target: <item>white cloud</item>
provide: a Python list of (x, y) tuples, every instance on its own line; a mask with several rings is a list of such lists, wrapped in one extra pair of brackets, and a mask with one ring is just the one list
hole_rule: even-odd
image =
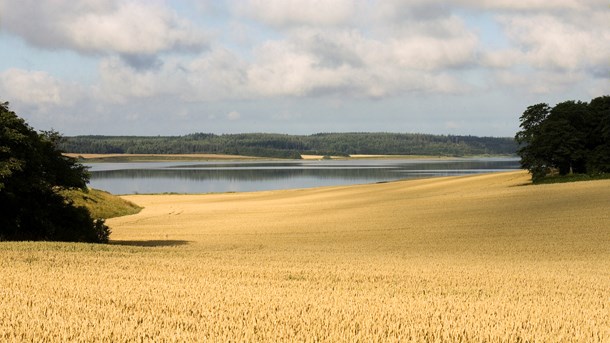
[(451, 38), (445, 40), (424, 35), (408, 35), (383, 39), (366, 37), (358, 30), (326, 30), (302, 29), (293, 32), (286, 40), (267, 41), (256, 50), (255, 58), (248, 71), (249, 85), (255, 93), (267, 96), (287, 95), (296, 96), (315, 96), (325, 94), (337, 94), (378, 98), (395, 95), (411, 91), (435, 91), (451, 93), (469, 88), (445, 72), (449, 68), (457, 68), (474, 64), (477, 38), (466, 31), (462, 34), (454, 34)]
[(140, 69), (135, 68), (118, 57), (109, 57), (103, 59), (98, 67), (99, 79), (95, 86), (95, 91), (91, 96), (102, 101), (107, 101), (113, 103), (125, 103), (134, 98), (143, 98), (166, 97), (181, 98), (193, 93), (193, 89), (188, 82), (188, 74), (191, 72), (186, 64), (181, 59), (177, 58), (166, 59), (162, 65), (158, 68)]
[(517, 93), (525, 93), (544, 94), (559, 93), (564, 92), (583, 80), (583, 76), (578, 73), (559, 73), (551, 71), (538, 71), (520, 72), (512, 70), (503, 70), (495, 72), (495, 78), (499, 85), (508, 86), (512, 91), (517, 90)]
[(50, 1), (26, 0), (16, 1), (6, 0), (2, 3), (3, 21), (4, 29), (17, 34), (33, 45), (51, 49), (64, 48), (86, 53), (103, 54), (108, 53), (129, 54), (155, 54), (168, 51), (187, 50), (199, 51), (205, 48), (208, 42), (205, 34), (192, 23), (179, 17), (174, 11), (167, 7), (157, 3), (142, 1), (94, 0), (80, 1), (58, 0)]
[(594, 8), (607, 8), (608, 5), (606, 0), (556, 0), (552, 1), (544, 0), (455, 0), (451, 1), (441, 0), (385, 0), (381, 1), (375, 1), (370, 4), (377, 9), (377, 12), (387, 16), (404, 16), (408, 14), (429, 17), (435, 16), (434, 12), (442, 14), (443, 11), (449, 11), (455, 8), (468, 8), (478, 10), (511, 11), (520, 12), (559, 11), (585, 11)]
[(177, 50), (199, 50), (205, 46), (205, 36), (199, 32), (192, 24), (185, 20), (179, 18), (173, 13), (164, 7), (138, 3), (121, 3), (115, 10), (109, 13), (86, 13), (73, 21), (65, 23), (66, 31), (66, 38), (80, 49), (93, 52), (109, 50), (123, 54), (153, 54), (164, 51)]
[(247, 63), (229, 50), (222, 48), (211, 49), (209, 53), (199, 56), (183, 66), (184, 83), (188, 85), (188, 89), (184, 90), (181, 95), (182, 99), (189, 101), (210, 101), (231, 98), (242, 99), (250, 97), (247, 88)]
[(119, 103), (124, 102), (133, 97), (149, 97), (157, 94), (163, 85), (159, 83), (161, 76), (152, 70), (141, 72), (135, 70), (116, 57), (112, 57), (102, 60), (99, 66), (99, 73), (100, 79), (97, 87), (98, 93), (97, 95), (101, 100)]
[(226, 116), (227, 119), (231, 121), (235, 121), (240, 119), (241, 118), (241, 114), (239, 112), (235, 111), (230, 111)]
[(0, 92), (6, 100), (18, 102), (34, 106), (42, 107), (64, 105), (68, 105), (74, 103), (79, 96), (76, 86), (63, 83), (47, 73), (42, 71), (30, 71), (19, 69), (11, 68), (0, 73)]
[(242, 16), (252, 18), (269, 25), (278, 27), (307, 25), (318, 26), (334, 26), (344, 24), (352, 20), (355, 13), (357, 2), (349, 0), (335, 0), (331, 1), (323, 0), (247, 0), (236, 5), (236, 12)]
[[(610, 27), (604, 23), (610, 22), (610, 12), (583, 16), (577, 16), (570, 18), (560, 18), (546, 14), (532, 15), (502, 16), (499, 20), (504, 25), (507, 35), (517, 49), (520, 49), (526, 62), (534, 67), (544, 69), (558, 69), (570, 71), (588, 69), (596, 65), (607, 63), (610, 58), (610, 47), (607, 43), (610, 39)], [(600, 28), (592, 31), (591, 26)]]
[[(610, 25), (610, 14), (606, 1), (546, 0), (519, 1), (505, 0), (382, 0), (329, 1), (313, 0), (241, 0), (229, 2), (187, 0), (174, 9), (175, 2), (163, 0), (90, 0), (74, 1), (0, 0), (3, 33), (19, 36), (29, 43), (28, 50), (11, 52), (6, 60), (18, 66), (0, 72), (0, 95), (14, 103), (37, 104), (79, 117), (85, 108), (112, 124), (115, 113), (131, 114), (140, 124), (153, 116), (161, 121), (171, 116), (196, 120), (198, 116), (218, 125), (239, 125), (242, 111), (248, 107), (248, 117), (261, 125), (285, 119), (313, 127), (307, 120), (315, 113), (344, 113), (328, 104), (364, 104), (350, 108), (364, 117), (393, 110), (394, 119), (431, 113), (456, 113), (455, 106), (466, 114), (469, 101), (485, 109), (498, 107), (479, 105), (491, 99), (513, 105), (533, 98), (595, 96), (606, 92), (610, 76)], [(86, 55), (87, 64), (97, 63), (97, 80), (94, 72), (86, 77), (70, 74), (70, 68), (56, 66), (58, 58), (52, 55), (56, 49), (67, 49)], [(428, 104), (428, 113), (419, 104), (448, 96), (464, 105), (444, 107)], [(438, 115), (437, 126), (449, 130), (469, 121)], [(90, 84), (78, 85), (61, 78), (76, 80), (93, 79)], [(47, 49), (41, 56), (36, 56), (37, 48)]]
[(478, 8), (494, 9), (501, 10), (513, 10), (530, 12), (535, 11), (586, 10), (595, 7), (607, 7), (607, 1), (603, 0), (556, 0), (552, 1), (544, 0), (468, 0), (462, 0), (461, 3), (467, 5)]
[(481, 63), (481, 66), (486, 67), (501, 69), (506, 69), (525, 62), (524, 55), (521, 51), (513, 48), (507, 48), (507, 49), (487, 51), (483, 53), (480, 59)]
[(319, 59), (315, 55), (300, 49), (295, 43), (284, 41), (268, 41), (257, 50), (256, 61), (248, 68), (248, 77), (249, 87), (258, 94), (266, 96), (289, 95), (301, 96), (310, 94), (321, 88), (333, 88), (340, 87), (347, 82), (346, 78), (349, 73), (349, 67), (343, 66), (333, 69), (318, 66)]
[(429, 71), (475, 64), (477, 41), (473, 34), (468, 36), (451, 39), (438, 39), (429, 37), (421, 36), (410, 37), (406, 39), (392, 40), (390, 44), (397, 67), (404, 67)]
[(451, 75), (450, 70), (474, 63), (476, 37), (465, 31), (446, 40), (424, 36), (408, 36), (383, 40), (366, 37), (358, 30), (341, 30), (297, 29), (284, 39), (267, 41), (256, 48), (249, 60), (219, 46), (190, 60), (180, 59), (167, 60), (159, 67), (140, 70), (115, 57), (104, 59), (100, 65), (100, 92), (105, 99), (117, 102), (124, 102), (130, 97), (151, 97), (161, 95), (171, 95), (190, 102), (212, 101), (232, 99), (254, 99), (262, 97), (304, 97), (337, 96), (382, 98), (415, 91), (422, 92), (435, 92), (454, 94), (470, 91), (470, 86)]

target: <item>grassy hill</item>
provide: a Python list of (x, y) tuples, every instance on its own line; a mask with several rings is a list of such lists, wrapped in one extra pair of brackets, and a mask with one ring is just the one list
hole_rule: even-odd
[(69, 198), (74, 202), (76, 206), (84, 206), (89, 210), (93, 218), (102, 218), (106, 219), (138, 213), (141, 209), (140, 207), (129, 201), (128, 201), (104, 191), (93, 189), (89, 189), (85, 192), (80, 190), (70, 190), (62, 191), (63, 195)]

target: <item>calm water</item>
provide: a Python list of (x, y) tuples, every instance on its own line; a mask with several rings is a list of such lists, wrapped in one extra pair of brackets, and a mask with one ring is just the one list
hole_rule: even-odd
[(367, 160), (293, 161), (211, 162), (157, 162), (135, 163), (99, 163), (89, 164), (91, 175), (90, 187), (105, 190), (115, 194), (156, 193), (188, 193), (237, 192), (284, 189), (353, 184), (372, 183), (404, 179), (459, 175), (519, 169), (519, 160), (515, 158), (482, 158), (480, 159), (463, 159), (447, 161), (390, 159), (378, 160)]

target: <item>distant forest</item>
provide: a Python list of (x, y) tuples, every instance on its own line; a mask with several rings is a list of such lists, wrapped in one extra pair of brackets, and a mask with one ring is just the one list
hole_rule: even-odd
[(60, 146), (63, 151), (76, 153), (179, 154), (202, 153), (240, 155), (281, 158), (300, 158), (301, 154), (344, 156), (356, 154), (409, 155), (458, 156), (493, 154), (516, 154), (517, 146), (513, 138), (396, 133), (321, 133), (310, 135), (295, 135), (258, 133), (217, 135), (208, 133), (195, 133), (182, 136), (83, 136), (65, 137)]

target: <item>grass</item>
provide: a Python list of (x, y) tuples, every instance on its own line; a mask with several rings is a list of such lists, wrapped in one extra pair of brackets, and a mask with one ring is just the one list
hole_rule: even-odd
[(62, 191), (63, 195), (69, 198), (74, 202), (76, 206), (84, 206), (89, 210), (93, 218), (103, 218), (105, 219), (134, 214), (138, 213), (142, 209), (140, 206), (104, 191), (93, 189), (89, 189), (85, 192), (80, 190), (68, 190)]
[(587, 174), (577, 174), (561, 175), (557, 175), (547, 176), (535, 182), (535, 184), (549, 184), (558, 183), (577, 182), (582, 181), (603, 180), (610, 179), (610, 173), (602, 173), (593, 175)]
[(380, 184), (281, 191), (200, 195), (136, 195), (122, 197), (145, 208), (136, 215), (108, 220), (115, 244), (100, 245), (69, 243), (0, 242), (0, 304), (0, 341), (271, 341), (530, 342), (610, 342), (610, 211), (610, 180), (530, 187), (526, 172), (505, 173), (394, 182)]

